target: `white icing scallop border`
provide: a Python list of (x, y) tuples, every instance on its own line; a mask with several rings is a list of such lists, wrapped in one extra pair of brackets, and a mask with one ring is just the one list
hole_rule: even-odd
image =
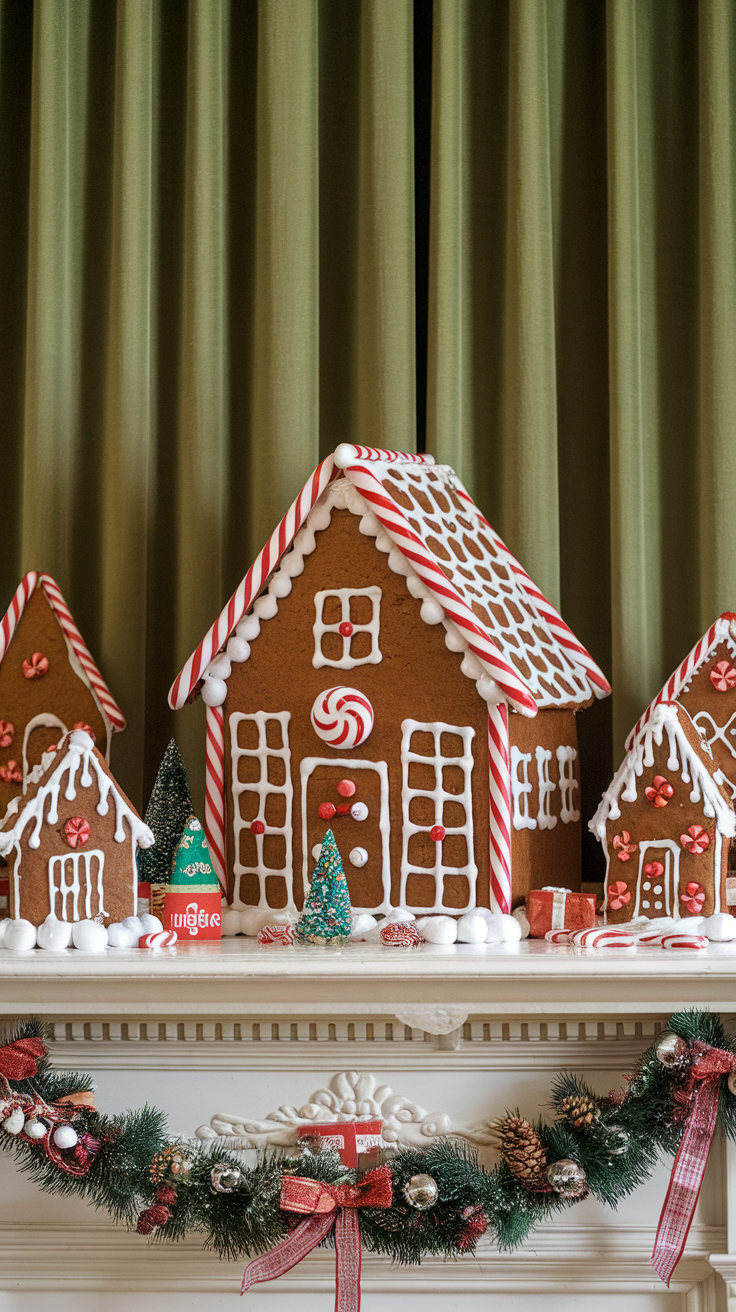
[(293, 580), (303, 572), (305, 558), (316, 549), (316, 534), (330, 526), (332, 509), (346, 509), (360, 518), (359, 530), (363, 534), (374, 538), (378, 549), (387, 556), (387, 563), (392, 572), (405, 578), (408, 591), (417, 600), (421, 601), (420, 615), (426, 625), (442, 624), (445, 630), (445, 643), (448, 649), (463, 656), (460, 666), (461, 673), (474, 682), (480, 698), (490, 706), (506, 701), (495, 681), (468, 647), (467, 641), (454, 623), (447, 618), (442, 608), (391, 539), (361, 494), (347, 478), (339, 478), (328, 485), (318, 500), (270, 579), (267, 590), (256, 599), (221, 652), (211, 661), (203, 675), (202, 698), (208, 706), (221, 706), (227, 695), (227, 682), (234, 664), (248, 659), (252, 642), (259, 636), (261, 625), (278, 614), (278, 602), (292, 591)]

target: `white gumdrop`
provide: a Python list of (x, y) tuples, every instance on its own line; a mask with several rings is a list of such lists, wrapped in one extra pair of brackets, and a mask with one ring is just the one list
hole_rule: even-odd
[(237, 637), (250, 643), (257, 638), (260, 632), (260, 622), (258, 618), (255, 614), (251, 614), (240, 621), (236, 628), (235, 632)]
[(352, 916), (351, 932), (350, 937), (357, 940), (362, 939), (366, 933), (377, 928), (378, 923), (375, 917), (367, 912)]
[(113, 922), (108, 927), (108, 946), (118, 949), (137, 947), (138, 936), (131, 927), (122, 922)]
[(292, 582), (285, 571), (280, 570), (272, 579), (269, 585), (269, 592), (277, 598), (282, 599), (289, 595), (292, 589)]
[(458, 653), (466, 651), (466, 643), (454, 627), (447, 628), (445, 635), (445, 645), (449, 650)]
[(163, 931), (163, 923), (157, 916), (147, 913), (145, 913), (136, 918), (140, 920), (142, 932), (144, 934)]
[(435, 625), (441, 622), (444, 613), (439, 603), (432, 599), (428, 599), (424, 600), (421, 606), (420, 613), (422, 620), (429, 625)]
[(397, 907), (389, 912), (385, 919), (384, 924), (397, 923), (407, 923), (416, 919), (415, 915), (407, 907)]
[(291, 551), (282, 559), (280, 572), (286, 575), (290, 578), (296, 577), (302, 574), (304, 569), (304, 559), (301, 554), (295, 551)]
[(203, 702), (208, 706), (212, 708), (222, 705), (227, 697), (227, 684), (224, 680), (207, 676), (203, 681), (201, 694)]
[(276, 597), (268, 593), (259, 597), (254, 604), (254, 612), (260, 620), (268, 620), (274, 617), (278, 611), (278, 602)]
[(488, 922), (484, 916), (475, 912), (469, 912), (462, 915), (457, 923), (457, 941), (467, 943), (483, 943), (487, 940), (488, 928)]
[(422, 936), (430, 943), (443, 945), (455, 943), (458, 937), (458, 926), (453, 917), (442, 915), (433, 915), (420, 918), (416, 923), (416, 927)]
[(136, 915), (125, 918), (121, 923), (128, 928), (133, 935), (135, 944), (137, 944), (138, 939), (142, 936), (143, 932), (141, 917)]
[(89, 952), (100, 952), (105, 950), (108, 944), (108, 934), (105, 927), (92, 920), (85, 920), (74, 923), (72, 933), (72, 940), (74, 947), (80, 951)]
[(241, 912), (232, 909), (221, 912), (221, 933), (222, 937), (233, 937), (242, 933), (241, 924)]
[(360, 868), (366, 865), (369, 858), (367, 850), (361, 847), (354, 847), (349, 854), (349, 861), (353, 867)]
[(231, 662), (240, 663), (244, 662), (249, 658), (251, 651), (250, 643), (236, 634), (228, 640), (226, 650)]
[(207, 676), (215, 679), (226, 680), (230, 677), (232, 667), (230, 657), (224, 653), (219, 653), (210, 663), (206, 671)]
[[(736, 939), (736, 917), (726, 912), (721, 912), (713, 915), (705, 920), (701, 928), (695, 932), (704, 933), (710, 941), (719, 942), (729, 942)], [(680, 922), (681, 926), (689, 928), (692, 922), (688, 919)]]
[(336, 467), (340, 469), (344, 469), (355, 463), (358, 457), (358, 453), (354, 445), (345, 442), (339, 444), (334, 453), (334, 462)]
[(488, 920), (488, 929), (487, 942), (508, 942), (519, 941), (522, 936), (522, 928), (516, 916), (496, 913), (490, 916)]
[(62, 951), (69, 947), (71, 941), (72, 931), (71, 923), (64, 921), (60, 921), (54, 917), (50, 916), (37, 929), (37, 946), (41, 949), (49, 951)]
[(35, 947), (37, 939), (36, 927), (28, 921), (23, 919), (11, 920), (6, 929), (5, 934), (4, 946), (11, 951), (28, 951)]
[(526, 913), (526, 909), (523, 905), (516, 908), (512, 913), (513, 918), (516, 919), (519, 924), (521, 930), (520, 939), (525, 939), (529, 937), (530, 929), (529, 921)]

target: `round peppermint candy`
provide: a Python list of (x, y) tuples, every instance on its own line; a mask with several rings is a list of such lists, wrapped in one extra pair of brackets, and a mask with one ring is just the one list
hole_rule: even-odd
[(371, 703), (363, 693), (351, 687), (336, 686), (319, 694), (312, 707), (311, 720), (315, 732), (328, 745), (334, 748), (350, 749), (361, 744), (369, 737), (374, 725), (374, 713)]

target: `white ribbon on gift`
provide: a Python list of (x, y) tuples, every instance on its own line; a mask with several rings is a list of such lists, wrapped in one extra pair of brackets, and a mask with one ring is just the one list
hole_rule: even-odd
[(550, 930), (564, 929), (566, 896), (570, 890), (554, 886), (544, 886), (541, 891), (551, 891), (553, 895), (552, 914)]

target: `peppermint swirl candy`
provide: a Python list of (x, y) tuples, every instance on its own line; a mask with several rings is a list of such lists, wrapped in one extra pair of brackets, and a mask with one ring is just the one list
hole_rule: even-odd
[(321, 739), (331, 747), (349, 749), (362, 743), (369, 737), (374, 725), (374, 713), (371, 703), (363, 693), (351, 687), (336, 686), (319, 694), (312, 707), (311, 720), (314, 730)]
[(143, 935), (138, 939), (138, 948), (157, 949), (161, 949), (165, 947), (171, 947), (175, 945), (177, 941), (177, 935), (175, 931), (171, 930), (162, 930)]

